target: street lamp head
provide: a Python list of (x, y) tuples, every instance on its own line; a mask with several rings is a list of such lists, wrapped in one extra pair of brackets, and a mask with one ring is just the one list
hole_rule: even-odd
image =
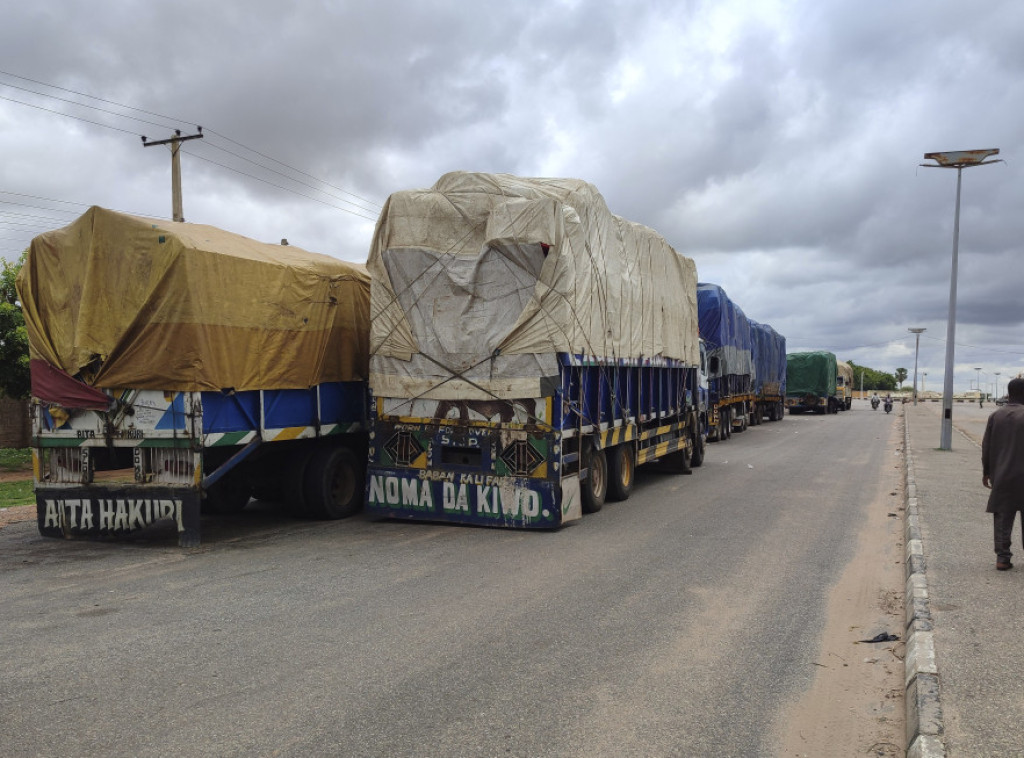
[(927, 330), (925, 329), (927, 328), (908, 328), (908, 331), (915, 334), (919, 334)]
[(924, 159), (936, 161), (932, 164), (925, 163), (920, 165), (926, 167), (955, 168), (960, 169), (966, 167), (1002, 162), (1001, 160), (986, 160), (1000, 152), (998, 148), (992, 149), (981, 149), (960, 151), (933, 152), (924, 154)]

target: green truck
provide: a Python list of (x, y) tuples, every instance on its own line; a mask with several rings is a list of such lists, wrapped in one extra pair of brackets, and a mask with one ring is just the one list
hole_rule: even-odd
[(787, 354), (786, 389), (786, 406), (791, 414), (813, 412), (818, 414), (837, 413), (843, 404), (843, 400), (837, 396), (838, 363), (835, 355), (827, 351), (811, 351)]

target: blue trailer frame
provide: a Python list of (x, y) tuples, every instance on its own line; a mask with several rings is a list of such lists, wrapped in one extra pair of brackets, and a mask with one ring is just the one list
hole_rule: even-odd
[(366, 507), (369, 512), (386, 517), (526, 528), (556, 528), (602, 506), (606, 494), (613, 499), (627, 499), (632, 488), (636, 466), (658, 461), (671, 470), (686, 472), (703, 461), (703, 444), (696, 403), (699, 390), (698, 368), (668, 359), (611, 360), (578, 354), (558, 354), (559, 376), (552, 379), (553, 393), (540, 398), (486, 401), (493, 422), (468, 418), (473, 402), (439, 403), (442, 412), (431, 418), (387, 412), (383, 398), (376, 398), (371, 418)]

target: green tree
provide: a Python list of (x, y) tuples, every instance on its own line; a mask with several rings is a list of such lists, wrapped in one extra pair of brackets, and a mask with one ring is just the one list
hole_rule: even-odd
[(880, 371), (856, 364), (853, 360), (847, 360), (854, 372), (854, 388), (859, 390), (863, 386), (864, 391), (875, 391), (890, 392), (896, 389), (897, 381), (893, 374)]
[(902, 390), (902, 382), (906, 380), (908, 376), (908, 372), (906, 368), (897, 368), (895, 371), (895, 377), (896, 381)]
[(6, 260), (0, 260), (0, 395), (16, 398), (24, 398), (30, 395), (29, 352), (27, 332), (15, 285), (15, 279), (26, 259), (24, 252), (17, 262), (12, 263)]

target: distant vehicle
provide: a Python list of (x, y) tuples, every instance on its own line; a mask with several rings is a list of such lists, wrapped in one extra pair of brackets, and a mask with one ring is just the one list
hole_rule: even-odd
[(810, 412), (818, 414), (836, 414), (841, 407), (845, 408), (845, 399), (837, 398), (837, 384), (838, 372), (837, 359), (833, 353), (826, 351), (813, 351), (787, 354), (787, 381), (786, 406), (791, 414)]
[(1008, 404), (1008, 396), (1004, 395), (996, 400), (995, 402), (997, 406), (1002, 406)]

